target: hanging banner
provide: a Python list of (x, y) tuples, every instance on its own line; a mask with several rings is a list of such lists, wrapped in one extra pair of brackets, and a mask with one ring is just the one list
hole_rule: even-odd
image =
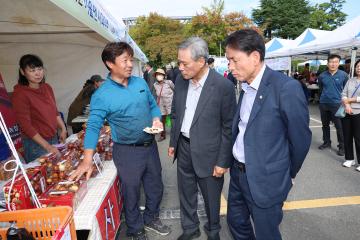
[(68, 1), (60, 0), (49, 0), (56, 5), (93, 30), (105, 38), (110, 41), (120, 41), (125, 38), (125, 34), (126, 28), (125, 24), (115, 20), (101, 5), (97, 0), (66, 0)]
[[(11, 137), (17, 150), (22, 154), (23, 153), (21, 137), (19, 125), (17, 124), (15, 114), (13, 111), (11, 102), (6, 90), (1, 74), (0, 75), (0, 111), (4, 117), (4, 120), (7, 126), (8, 126), (8, 130)], [(5, 156), (7, 152), (10, 154), (7, 150), (8, 150), (8, 146), (5, 140), (5, 142), (1, 141), (5, 139), (3, 133), (2, 134), (0, 130), (0, 152)], [(4, 160), (5, 159), (0, 159), (0, 160)]]
[(291, 70), (291, 57), (280, 57), (282, 58), (265, 59), (265, 64), (271, 68), (276, 71), (285, 70)]
[(227, 58), (223, 57), (214, 57), (214, 69), (220, 74), (224, 76), (224, 74), (227, 70), (228, 72), (228, 62)]
[(100, 0), (70, 0), (66, 1), (62, 0), (49, 0), (53, 3), (93, 30), (105, 38), (110, 41), (125, 41), (133, 47), (135, 53), (135, 57), (143, 62), (147, 62), (148, 60), (145, 55), (129, 35), (126, 29), (126, 27), (123, 21), (119, 21), (112, 17), (112, 16), (101, 4)]

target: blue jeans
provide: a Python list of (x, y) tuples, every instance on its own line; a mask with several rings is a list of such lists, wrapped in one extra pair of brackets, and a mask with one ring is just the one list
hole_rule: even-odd
[[(47, 152), (44, 148), (34, 141), (32, 139), (24, 137), (23, 140), (24, 152), (25, 156), (25, 162), (28, 163), (32, 162), (33, 161), (37, 158), (47, 153)], [(55, 136), (49, 139), (44, 139), (50, 144), (57, 144), (58, 142), (58, 138), (56, 134)]]

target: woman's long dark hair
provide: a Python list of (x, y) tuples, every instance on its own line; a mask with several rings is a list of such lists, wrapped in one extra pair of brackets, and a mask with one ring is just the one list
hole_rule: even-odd
[[(27, 55), (23, 55), (20, 59), (19, 64), (20, 69), (19, 70), (19, 77), (18, 82), (20, 85), (24, 85), (28, 86), (29, 84), (29, 82), (27, 78), (22, 74), (21, 74), (20, 70), (21, 68), (24, 72), (26, 67), (33, 68), (39, 67), (43, 67), (43, 63), (41, 59), (37, 56), (32, 54), (25, 54)], [(41, 81), (42, 83), (45, 82), (45, 75), (42, 81)]]
[(354, 71), (355, 69), (354, 74), (354, 75), (358, 77), (356, 73), (356, 68), (358, 64), (359, 66), (360, 62), (360, 58), (359, 61), (358, 59), (354, 65)]

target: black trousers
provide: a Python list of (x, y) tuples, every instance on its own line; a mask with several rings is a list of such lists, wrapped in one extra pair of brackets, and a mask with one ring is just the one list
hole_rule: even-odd
[(193, 167), (191, 154), (190, 153), (190, 143), (185, 141), (182, 137), (179, 141), (177, 163), (178, 191), (179, 191), (180, 205), (181, 223), (184, 233), (191, 233), (195, 231), (199, 228), (199, 221), (197, 213), (197, 208), (198, 184), (203, 195), (208, 222), (205, 224), (204, 228), (209, 238), (216, 239), (216, 237), (219, 233), (221, 227), (220, 224), (220, 203), (221, 193), (224, 181), (224, 177), (219, 178), (211, 176), (204, 178), (199, 178), (196, 174)]
[[(159, 216), (160, 205), (163, 194), (162, 169), (156, 142), (154, 141), (151, 145), (146, 147), (122, 145), (115, 143), (113, 147), (113, 158), (121, 181), (123, 192), (126, 223), (128, 227), (127, 234), (132, 234), (143, 230), (145, 224), (149, 223)], [(146, 199), (145, 210), (142, 216), (140, 212), (139, 207), (141, 184), (143, 184)]]
[(344, 139), (341, 121), (340, 118), (335, 117), (335, 114), (338, 109), (340, 105), (341, 104), (328, 104), (320, 103), (319, 105), (321, 117), (322, 124), (323, 138), (323, 142), (331, 144), (330, 133), (330, 120), (334, 123), (336, 130), (338, 143), (340, 148), (344, 148)]
[(360, 114), (352, 115), (346, 114), (346, 115), (342, 120), (342, 124), (344, 137), (345, 157), (346, 160), (354, 160), (353, 139), (355, 143), (355, 148), (357, 159), (357, 161), (360, 165)]

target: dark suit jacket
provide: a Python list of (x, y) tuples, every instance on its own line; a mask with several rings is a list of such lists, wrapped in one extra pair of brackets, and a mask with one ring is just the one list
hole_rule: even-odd
[(149, 88), (151, 92), (155, 99), (156, 99), (156, 92), (154, 86), (154, 82), (155, 84), (156, 80), (153, 69), (152, 69), (148, 72), (149, 71), (145, 71), (143, 76), (148, 85)]
[[(231, 135), (231, 127), (236, 105), (236, 100), (234, 88), (232, 83), (213, 70), (209, 70), (209, 74), (205, 82), (199, 99), (190, 130), (190, 143), (191, 153), (194, 169), (198, 177), (205, 177), (212, 176), (214, 165), (225, 168), (229, 168), (233, 158), (231, 151), (232, 146)], [(170, 146), (175, 148), (175, 160), (177, 156), (177, 147), (181, 131), (181, 127), (185, 111), (189, 80), (184, 80), (180, 73), (175, 83), (175, 88), (173, 100), (171, 117), (173, 121), (171, 132)]]
[[(268, 207), (286, 200), (289, 191), (292, 185), (291, 178), (294, 178), (300, 169), (309, 149), (311, 142), (311, 132), (309, 128), (309, 117), (308, 106), (299, 82), (283, 74), (266, 67), (252, 109), (244, 136), (244, 146), (247, 178), (252, 196), (256, 204), (261, 207)], [(243, 94), (243, 91), (239, 100), (237, 111), (234, 118), (232, 130), (233, 130), (233, 144), (238, 134), (239, 113)]]

